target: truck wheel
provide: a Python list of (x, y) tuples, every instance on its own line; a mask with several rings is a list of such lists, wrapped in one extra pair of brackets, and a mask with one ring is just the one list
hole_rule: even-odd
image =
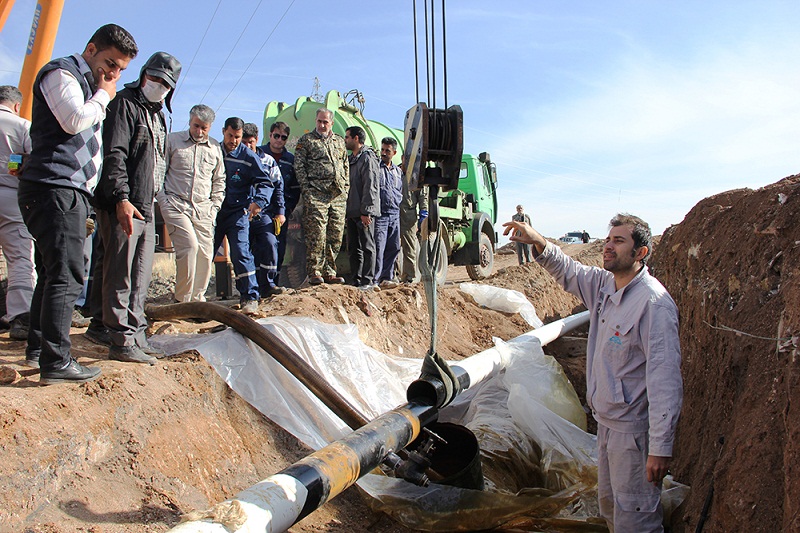
[(469, 277), (474, 280), (479, 280), (484, 279), (491, 274), (493, 267), (493, 251), (491, 239), (486, 233), (481, 232), (479, 243), (479, 257), (480, 263), (475, 265), (467, 265), (466, 267)]
[[(447, 250), (444, 242), (440, 242), (438, 254), (438, 267), (435, 274), (437, 285), (442, 286), (445, 284), (447, 278), (448, 262)], [(423, 243), (420, 244), (420, 252), (418, 258), (418, 262), (428, 262), (428, 255), (427, 246)], [(440, 233), (439, 239), (442, 238)]]

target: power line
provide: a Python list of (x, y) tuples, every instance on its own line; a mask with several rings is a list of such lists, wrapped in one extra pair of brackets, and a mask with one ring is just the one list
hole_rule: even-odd
[(224, 67), (236, 49), (245, 32), (254, 18), (263, 0), (259, 0), (259, 1), (245, 26), (244, 26), (232, 48), (220, 67), (217, 73), (209, 85), (203, 96), (201, 97), (200, 102), (203, 102), (211, 89), (218, 78)]
[(291, 2), (268, 35), (256, 53), (239, 78), (219, 105), (220, 109), (221, 108), (233, 92), (253, 64), (254, 63), (265, 46), (286, 16), (296, 0), (292, 0)]
[(183, 84), (187, 78), (194, 62), (205, 39), (223, 0), (219, 0), (216, 8), (208, 24), (199, 44), (198, 45), (188, 67), (183, 75), (180, 79), (176, 92), (178, 91)]

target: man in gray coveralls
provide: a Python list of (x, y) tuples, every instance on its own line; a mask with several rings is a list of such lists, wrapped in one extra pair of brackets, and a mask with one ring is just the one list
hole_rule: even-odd
[(562, 253), (559, 247), (546, 240), (530, 226), (516, 221), (504, 223), (505, 235), (512, 234), (510, 240), (533, 245), (537, 261), (569, 292), (581, 299), (591, 314), (587, 353), (587, 402), (598, 425), (598, 494), (600, 512), (613, 532), (662, 532), (663, 511), (660, 503), (661, 481), (668, 471), (682, 400), (681, 360), (678, 330), (678, 310), (670, 295), (657, 279), (650, 275), (645, 263), (653, 247), (649, 225), (638, 217), (624, 214), (613, 217), (603, 251), (603, 268), (585, 266)]

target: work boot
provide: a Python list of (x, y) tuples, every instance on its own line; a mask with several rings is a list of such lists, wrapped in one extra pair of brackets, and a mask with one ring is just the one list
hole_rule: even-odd
[(39, 360), (40, 356), (40, 350), (31, 350), (26, 347), (26, 352), (25, 365), (32, 368), (36, 368), (36, 369), (40, 368)]
[(324, 280), (322, 276), (309, 276), (308, 279), (308, 283), (311, 285), (319, 285), (323, 284), (325, 280)]
[(344, 278), (336, 275), (330, 275), (332, 276), (327, 276), (324, 278), (324, 282), (328, 284), (344, 284), (345, 282)]
[(380, 284), (381, 289), (388, 289), (395, 288), (400, 284), (396, 281), (386, 279), (388, 280), (383, 280)]
[(83, 328), (88, 327), (91, 321), (89, 318), (85, 318), (77, 308), (72, 311), (71, 326), (74, 328)]
[(109, 350), (109, 359), (123, 362), (142, 363), (153, 365), (157, 362), (157, 359), (145, 353), (137, 346), (122, 346), (112, 345)]
[(137, 347), (143, 352), (147, 355), (153, 356), (160, 359), (166, 356), (165, 352), (155, 347), (146, 340), (142, 341), (137, 341)]
[(245, 300), (240, 303), (240, 309), (242, 313), (249, 314), (258, 314), (258, 302), (254, 300)]
[(283, 293), (284, 291), (282, 287), (277, 286), (273, 286), (269, 288), (267, 292), (269, 296), (279, 295)]
[(73, 383), (80, 383), (94, 380), (100, 375), (101, 371), (99, 368), (92, 368), (81, 366), (73, 357), (64, 368), (56, 370), (42, 370), (40, 374), (40, 384)]
[(28, 332), (29, 328), (27, 322), (20, 316), (13, 318), (10, 324), (10, 328), (9, 335), (10, 339), (18, 341), (22, 341), (27, 340), (28, 336)]
[(85, 338), (96, 344), (104, 346), (111, 346), (111, 340), (107, 329), (103, 328), (97, 328), (89, 327), (83, 334)]

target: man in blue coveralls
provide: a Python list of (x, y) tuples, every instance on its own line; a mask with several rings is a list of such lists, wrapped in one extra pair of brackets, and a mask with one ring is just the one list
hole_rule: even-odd
[(282, 293), (283, 289), (276, 285), (279, 264), (278, 259), (278, 235), (285, 220), (284, 211), (284, 185), (281, 172), (275, 159), (264, 151), (263, 147), (258, 146), (258, 139), (259, 133), (257, 125), (253, 123), (245, 123), (243, 129), (243, 135), (242, 142), (257, 154), (275, 186), (271, 200), (262, 213), (250, 220), (250, 244), (256, 267), (256, 275), (260, 296), (264, 298)]
[(259, 293), (256, 279), (254, 258), (250, 250), (249, 239), (249, 222), (269, 204), (274, 191), (275, 185), (257, 154), (242, 143), (244, 121), (237, 117), (230, 117), (224, 123), (222, 144), (226, 174), (226, 197), (217, 216), (214, 244), (214, 249), (219, 250), (223, 237), (227, 237), (234, 269), (236, 287), (240, 294), (241, 311), (250, 314), (257, 313)]

